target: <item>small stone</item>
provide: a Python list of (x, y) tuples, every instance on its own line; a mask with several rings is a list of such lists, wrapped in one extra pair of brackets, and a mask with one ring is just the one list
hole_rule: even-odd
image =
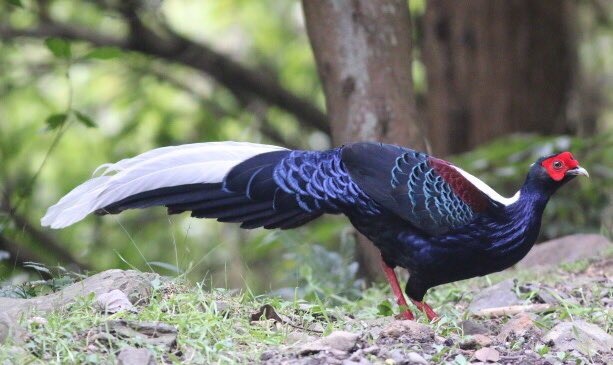
[(547, 344), (553, 344), (559, 351), (566, 351), (577, 350), (584, 355), (593, 355), (597, 352), (606, 353), (610, 352), (613, 347), (613, 337), (596, 325), (579, 320), (572, 322), (563, 322), (556, 325), (546, 334), (540, 339)]
[(382, 330), (379, 337), (396, 338), (406, 336), (413, 340), (422, 342), (432, 340), (434, 337), (434, 333), (431, 327), (409, 320), (404, 320), (400, 321), (395, 321), (391, 323)]
[(500, 359), (500, 355), (498, 351), (492, 348), (488, 347), (484, 347), (484, 348), (478, 350), (474, 353), (474, 357), (478, 360), (484, 362), (496, 362)]
[(362, 357), (363, 358), (356, 359), (354, 360), (350, 359), (346, 359), (341, 362), (342, 365), (371, 365), (372, 363), (366, 359)]
[(48, 324), (48, 323), (47, 319), (42, 317), (37, 316), (33, 316), (28, 322), (32, 325), (40, 326), (44, 326)]
[(460, 343), (459, 347), (464, 350), (473, 350), (491, 345), (493, 341), (490, 337), (485, 335), (478, 334), (476, 335), (470, 336)]
[(359, 337), (359, 334), (343, 331), (336, 331), (327, 336), (306, 344), (302, 346), (299, 352), (301, 354), (306, 354), (317, 353), (323, 351), (330, 351), (334, 350), (344, 352), (348, 352), (356, 347), (357, 341)]
[(476, 334), (472, 336), (478, 346), (483, 347), (485, 347), (491, 345), (492, 343), (493, 342), (491, 337), (484, 335), (480, 334)]
[(362, 352), (365, 354), (377, 354), (380, 350), (379, 346), (374, 345), (366, 348), (362, 349)]
[(502, 327), (498, 336), (498, 340), (502, 342), (507, 341), (512, 335), (516, 338), (525, 336), (529, 331), (541, 332), (536, 327), (533, 318), (535, 316), (527, 313), (520, 313), (511, 319)]
[(400, 364), (405, 362), (405, 355), (403, 351), (398, 349), (394, 349), (390, 351), (389, 351), (387, 355), (389, 359), (393, 360), (395, 364), (396, 363)]
[(508, 279), (486, 289), (478, 293), (473, 299), (467, 310), (473, 314), (485, 309), (502, 307), (521, 304), (522, 300), (517, 296), (514, 289), (515, 285), (512, 279)]
[(274, 352), (272, 351), (264, 351), (260, 356), (260, 360), (262, 361), (266, 361), (272, 359), (274, 356)]
[(410, 364), (419, 364), (428, 365), (428, 361), (422, 356), (419, 354), (415, 352), (411, 352), (407, 355), (407, 359)]
[(218, 314), (222, 316), (226, 316), (229, 315), (232, 305), (228, 302), (219, 300), (214, 302), (215, 309)]
[(19, 345), (23, 344), (28, 336), (27, 332), (18, 324), (16, 320), (5, 313), (0, 313), (0, 344), (11, 343), (15, 345)]
[(489, 332), (488, 328), (482, 324), (476, 321), (472, 320), (465, 320), (461, 322), (460, 327), (462, 328), (464, 335), (484, 334), (488, 334)]
[(130, 301), (128, 297), (125, 293), (118, 289), (114, 289), (109, 292), (98, 295), (95, 299), (95, 303), (100, 309), (104, 313), (113, 314), (122, 311), (127, 311), (134, 312), (137, 310)]
[(122, 349), (117, 358), (117, 365), (155, 365), (156, 363), (153, 353), (150, 350), (143, 348), (125, 347), (127, 348)]

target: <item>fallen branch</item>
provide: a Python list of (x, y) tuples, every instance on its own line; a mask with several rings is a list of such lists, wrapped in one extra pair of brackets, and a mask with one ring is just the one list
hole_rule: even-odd
[(530, 304), (526, 305), (517, 305), (501, 307), (490, 308), (482, 309), (477, 311), (472, 315), (479, 317), (492, 317), (511, 316), (519, 313), (526, 312), (533, 312), (535, 313), (547, 311), (553, 308), (554, 306), (550, 304)]

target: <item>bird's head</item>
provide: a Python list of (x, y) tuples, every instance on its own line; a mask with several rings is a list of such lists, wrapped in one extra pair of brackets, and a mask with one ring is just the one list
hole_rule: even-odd
[(576, 176), (581, 175), (589, 177), (587, 170), (580, 166), (579, 163), (569, 151), (560, 153), (540, 158), (532, 166), (528, 175), (528, 181), (536, 183), (547, 190), (553, 192)]

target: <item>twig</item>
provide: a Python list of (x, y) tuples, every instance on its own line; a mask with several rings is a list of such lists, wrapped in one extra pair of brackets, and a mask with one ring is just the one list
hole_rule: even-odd
[(530, 304), (526, 305), (520, 305), (508, 306), (492, 308), (488, 308), (484, 309), (474, 312), (473, 316), (484, 317), (497, 317), (514, 315), (519, 313), (526, 312), (542, 312), (547, 311), (553, 308), (553, 305), (549, 304)]

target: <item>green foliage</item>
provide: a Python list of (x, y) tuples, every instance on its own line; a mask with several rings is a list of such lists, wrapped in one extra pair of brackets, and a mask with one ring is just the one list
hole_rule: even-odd
[(121, 50), (115, 47), (98, 47), (86, 54), (85, 57), (86, 58), (92, 59), (107, 60), (115, 58), (120, 57), (122, 53)]
[(71, 51), (71, 46), (69, 42), (61, 38), (47, 38), (44, 42), (46, 46), (52, 53), (56, 58), (65, 59), (70, 59), (72, 54)]
[(63, 113), (58, 113), (60, 114), (53, 114), (48, 117), (45, 121), (47, 125), (49, 130), (54, 130), (59, 128), (63, 126), (68, 118), (67, 114)]
[(78, 121), (85, 126), (89, 128), (93, 128), (97, 126), (95, 122), (88, 116), (78, 111), (75, 111), (74, 113)]

